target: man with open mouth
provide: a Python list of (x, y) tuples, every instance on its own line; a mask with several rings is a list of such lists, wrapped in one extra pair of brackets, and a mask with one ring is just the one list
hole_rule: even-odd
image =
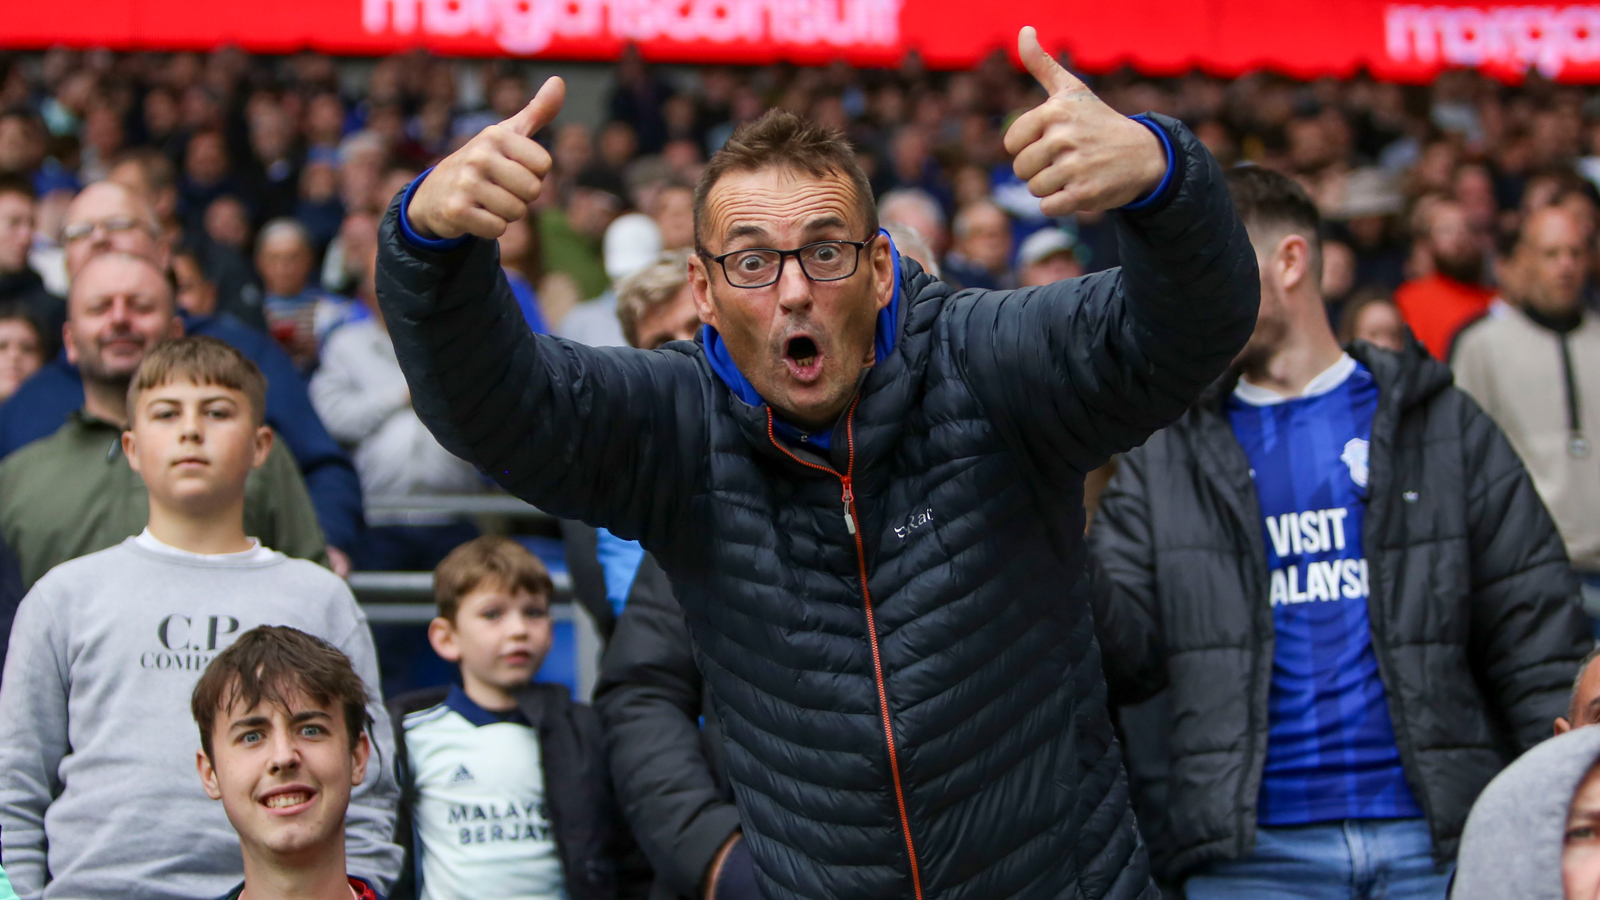
[(540, 508), (641, 540), (672, 578), (720, 718), (743, 831), (722, 852), (749, 856), (764, 896), (777, 898), (1155, 898), (1110, 723), (1084, 572), (1082, 475), (1177, 417), (1243, 346), (1254, 325), (1260, 285), (1254, 255), (1216, 162), (1180, 123), (1157, 115), (1123, 118), (1049, 57), (1027, 27), (1018, 40), (1022, 59), (1050, 96), (1009, 128), (1005, 146), (1047, 215), (1116, 209), (1123, 268), (1013, 292), (954, 291), (891, 246), (851, 147), (837, 135), (777, 110), (740, 129), (709, 163), (697, 190), (690, 285), (704, 326), (696, 339), (651, 351), (589, 347), (528, 333), (497, 263), (493, 239), (539, 195), (552, 161), (530, 137), (560, 110), (565, 87), (552, 78), (523, 112), (483, 132), (410, 186), (385, 215), (376, 285), (418, 412), (443, 443)]

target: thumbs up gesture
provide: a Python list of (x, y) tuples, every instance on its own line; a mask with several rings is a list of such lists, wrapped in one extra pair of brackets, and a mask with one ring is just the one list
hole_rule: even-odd
[(562, 108), (565, 90), (561, 77), (548, 78), (533, 99), (518, 114), (485, 129), (437, 165), (419, 185), (405, 212), (411, 227), (424, 237), (449, 239), (468, 234), (487, 239), (497, 239), (512, 221), (526, 216), (529, 204), (538, 197), (553, 162), (548, 152), (532, 139), (532, 135), (551, 121)]
[(1051, 96), (1042, 104), (1017, 118), (1004, 136), (1004, 147), (1014, 156), (1013, 171), (1025, 181), (1046, 215), (1057, 216), (1077, 211), (1098, 211), (1122, 206), (1153, 190), (1165, 174), (1167, 163), (1165, 149), (1159, 138), (1143, 125), (1111, 109), (1042, 49), (1033, 26), (1026, 26), (1019, 33), (1019, 52), (1024, 65)]

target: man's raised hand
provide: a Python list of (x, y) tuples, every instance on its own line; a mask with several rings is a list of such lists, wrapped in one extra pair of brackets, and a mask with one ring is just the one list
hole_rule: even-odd
[(566, 86), (560, 77), (547, 79), (534, 98), (515, 116), (486, 128), (434, 167), (413, 195), (405, 213), (410, 226), (423, 237), (449, 239), (468, 234), (487, 239), (499, 238), (511, 221), (527, 216), (528, 207), (540, 194), (553, 162), (548, 152), (532, 139), (532, 135), (551, 121), (562, 108)]
[(1029, 191), (1041, 200), (1041, 210), (1050, 217), (1078, 211), (1098, 211), (1123, 206), (1156, 188), (1166, 171), (1167, 161), (1162, 141), (1145, 126), (1114, 111), (1042, 49), (1033, 26), (1025, 26), (1019, 34), (1019, 51), (1023, 64), (1050, 95), (1044, 103), (1017, 118), (1004, 136), (1004, 147), (1014, 156), (1013, 171), (1028, 184)]

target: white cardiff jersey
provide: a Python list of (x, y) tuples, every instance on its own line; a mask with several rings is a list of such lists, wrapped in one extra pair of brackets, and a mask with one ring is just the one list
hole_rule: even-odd
[(442, 704), (407, 716), (404, 720), (406, 747), (416, 791), (413, 817), (418, 838), (422, 900), (464, 900), (493, 897), (497, 900), (565, 900), (562, 870), (547, 809), (538, 733), (520, 720), (505, 721), (477, 705), (456, 686)]

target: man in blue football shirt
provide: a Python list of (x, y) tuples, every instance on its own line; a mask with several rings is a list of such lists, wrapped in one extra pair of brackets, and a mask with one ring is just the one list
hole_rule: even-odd
[(1320, 290), (1319, 220), (1314, 204), (1292, 180), (1263, 168), (1231, 171), (1230, 189), (1257, 253), (1263, 292), (1256, 330), (1227, 378), (1177, 423), (1128, 456), (1102, 497), (1090, 539), (1106, 578), (1095, 613), (1113, 703), (1138, 704), (1166, 690), (1169, 707), (1142, 724), (1159, 736), (1157, 753), (1129, 751), (1136, 796), (1147, 796), (1164, 769), (1165, 809), (1145, 824), (1158, 868), (1193, 900), (1292, 896), (1322, 898), (1444, 898), (1463, 822), (1478, 792), (1516, 754), (1548, 735), (1550, 719), (1564, 710), (1572, 669), (1589, 647), (1575, 584), (1553, 523), (1505, 437), (1478, 407), (1452, 386), (1450, 372), (1413, 342), (1398, 354), (1360, 343), (1341, 349), (1329, 327)]

